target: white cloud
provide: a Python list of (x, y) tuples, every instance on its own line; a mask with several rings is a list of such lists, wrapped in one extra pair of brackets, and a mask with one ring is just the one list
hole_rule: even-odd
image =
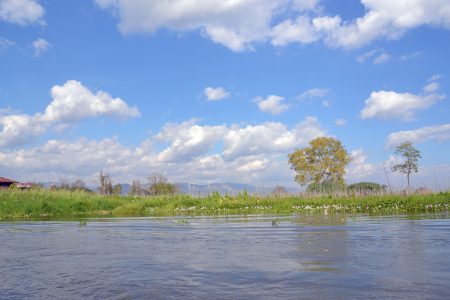
[(159, 154), (158, 159), (159, 161), (174, 162), (186, 161), (207, 153), (224, 135), (226, 131), (226, 126), (200, 126), (196, 124), (196, 120), (192, 120), (179, 124), (166, 124), (157, 136), (158, 139), (171, 143), (168, 147)]
[(40, 57), (41, 55), (49, 50), (52, 45), (47, 41), (45, 39), (39, 38), (32, 43), (32, 45), (34, 50), (34, 54), (36, 57)]
[(404, 121), (409, 121), (415, 119), (415, 111), (424, 110), (435, 104), (438, 100), (443, 99), (444, 96), (436, 94), (431, 94), (423, 96), (406, 93), (399, 93), (392, 91), (378, 91), (376, 92), (372, 92), (369, 98), (365, 102), (365, 106), (360, 115), (362, 119), (376, 118), (385, 119), (400, 119)]
[(391, 61), (392, 56), (386, 53), (383, 53), (378, 56), (374, 58), (373, 63), (374, 64), (382, 64), (388, 62), (390, 59)]
[(283, 103), (284, 99), (283, 97), (274, 95), (271, 95), (266, 98), (258, 97), (253, 100), (258, 106), (260, 110), (260, 111), (268, 113), (273, 115), (277, 115), (285, 111), (289, 108), (289, 105)]
[(0, 20), (6, 22), (23, 26), (36, 23), (39, 24), (45, 24), (43, 19), (45, 12), (44, 8), (35, 0), (0, 0)]
[[(287, 154), (307, 144), (310, 139), (325, 134), (315, 117), (307, 117), (304, 121), (290, 129), (282, 123), (266, 123), (250, 126), (226, 125), (206, 126), (198, 125), (194, 119), (180, 124), (166, 124), (161, 131), (137, 147), (128, 147), (121, 145), (115, 138), (98, 141), (87, 140), (83, 138), (72, 142), (51, 140), (41, 146), (30, 148), (5, 151), (0, 150), (0, 169), (14, 177), (23, 180), (56, 181), (61, 178), (74, 179), (80, 177), (94, 181), (101, 169), (110, 172), (114, 180), (128, 182), (136, 178), (144, 178), (154, 171), (166, 174), (174, 182), (233, 182), (250, 183), (273, 182), (294, 185), (293, 175), (287, 163)], [(167, 142), (168, 146), (160, 150), (159, 144)]]
[(11, 115), (6, 115), (0, 116), (0, 147), (6, 147), (13, 146), (26, 143), (30, 141), (33, 137), (44, 134), (47, 130), (49, 126), (46, 122), (41, 121), (40, 116), (41, 115), (31, 116), (24, 114), (15, 114)]
[(104, 115), (116, 116), (120, 118), (137, 117), (141, 115), (136, 107), (129, 107), (121, 98), (113, 98), (105, 92), (101, 91), (94, 94), (78, 81), (71, 80), (66, 82), (63, 86), (53, 86), (51, 90), (52, 101), (46, 108), (44, 113), (37, 113), (34, 115), (18, 114), (0, 115), (0, 147), (9, 147), (29, 142), (33, 137), (41, 135), (48, 131), (48, 129), (72, 124), (87, 118), (91, 118)]
[(356, 59), (359, 63), (364, 63), (369, 59), (373, 57), (375, 55), (380, 51), (379, 49), (375, 49), (364, 53), (357, 56)]
[(441, 124), (443, 125), (429, 126), (420, 128), (413, 130), (402, 131), (391, 133), (388, 137), (386, 145), (387, 148), (393, 148), (403, 142), (408, 141), (415, 143), (421, 143), (430, 140), (436, 140), (440, 142), (450, 140), (450, 124)]
[(139, 117), (141, 112), (135, 107), (129, 107), (121, 98), (112, 98), (107, 92), (99, 91), (95, 94), (93, 93), (79, 82), (74, 80), (69, 80), (62, 86), (54, 85), (51, 90), (52, 101), (47, 107), (42, 117), (46, 122), (57, 123), (73, 123), (85, 119), (105, 115), (115, 116), (120, 118)]
[(216, 101), (224, 99), (229, 97), (230, 95), (230, 93), (223, 88), (221, 87), (214, 88), (210, 87), (206, 87), (204, 90), (204, 94), (208, 101)]
[(423, 91), (428, 94), (436, 92), (439, 90), (439, 84), (436, 82), (432, 82), (423, 87)]
[(443, 0), (407, 0), (403, 1), (373, 0), (360, 0), (366, 14), (353, 20), (344, 20), (338, 15), (333, 16), (325, 15), (319, 5), (319, 1), (309, 0), (296, 0), (292, 1), (278, 0), (212, 0), (208, 1), (198, 0), (185, 1), (181, 0), (166, 1), (114, 0), (95, 0), (101, 8), (110, 10), (120, 18), (118, 28), (123, 34), (153, 32), (165, 28), (176, 31), (199, 31), (214, 42), (224, 45), (234, 51), (252, 50), (256, 43), (269, 42), (276, 46), (283, 46), (292, 43), (308, 44), (313, 42), (322, 41), (330, 47), (345, 48), (354, 48), (363, 46), (380, 39), (397, 40), (409, 30), (422, 26), (450, 29), (450, 2)]
[(297, 147), (301, 147), (307, 144), (311, 139), (325, 135), (325, 132), (315, 117), (308, 117), (290, 130), (282, 123), (270, 122), (252, 126), (250, 125), (243, 128), (235, 127), (230, 128), (223, 140), (223, 156), (227, 159), (233, 159), (236, 157), (248, 155), (256, 155), (262, 153), (269, 153), (274, 154), (287, 153), (293, 150)]
[(332, 103), (333, 102), (328, 99), (325, 98), (330, 95), (330, 91), (329, 89), (319, 88), (312, 88), (302, 93), (295, 98), (299, 100), (306, 103), (311, 104), (315, 101), (320, 100), (321, 103), (323, 107), (328, 108), (332, 107)]
[[(309, 117), (291, 129), (280, 123), (264, 123), (251, 126), (226, 125), (204, 126), (196, 124), (193, 120), (178, 124), (168, 124), (157, 134), (136, 147), (124, 146), (115, 138), (108, 138), (98, 141), (83, 138), (72, 141), (51, 140), (42, 145), (30, 148), (11, 150), (0, 150), (0, 170), (12, 178), (23, 181), (57, 181), (61, 179), (72, 180), (82, 178), (90, 184), (97, 184), (98, 173), (101, 169), (111, 174), (114, 183), (130, 182), (134, 179), (145, 181), (148, 175), (155, 172), (165, 174), (173, 182), (186, 182), (206, 184), (216, 182), (236, 182), (260, 185), (269, 185), (282, 184), (286, 186), (298, 186), (293, 182), (294, 174), (287, 162), (287, 155), (299, 147), (304, 147), (311, 139), (326, 134), (314, 117)], [(349, 182), (362, 181), (372, 181), (387, 184), (384, 165), (393, 188), (400, 189), (406, 184), (404, 176), (391, 172), (389, 166), (398, 161), (392, 156), (385, 162), (370, 162), (362, 149), (351, 150), (352, 161), (346, 170), (346, 178)], [(424, 185), (430, 187), (429, 182), (436, 184), (431, 178), (438, 178), (437, 184), (445, 185), (450, 166), (445, 164), (433, 166), (420, 166), (419, 174), (414, 174), (412, 181), (414, 186)], [(431, 138), (442, 141), (450, 139), (450, 123), (416, 130), (417, 142)], [(181, 160), (160, 160), (167, 149), (171, 149), (179, 155), (190, 153)], [(161, 149), (158, 144), (166, 141), (170, 143), (169, 147)], [(183, 148), (183, 143), (189, 144)]]
[(420, 26), (427, 25), (435, 27), (449, 29), (450, 27), (450, 4), (448, 1), (436, 0), (407, 0), (403, 1), (373, 0), (360, 0), (366, 10), (365, 15), (356, 19), (352, 22), (344, 22), (340, 20), (339, 24), (326, 30), (322, 30), (325, 35), (325, 40), (330, 46), (334, 46), (346, 48), (354, 48), (366, 45), (377, 39), (398, 39), (407, 31)]
[(350, 152), (351, 162), (346, 169), (346, 178), (353, 180), (359, 180), (365, 178), (373, 174), (378, 167), (374, 164), (367, 162), (367, 157), (363, 150), (364, 149), (357, 149)]
[(235, 51), (252, 49), (252, 44), (259, 41), (264, 41), (270, 31), (270, 24), (276, 11), (284, 1), (280, 0), (236, 0), (230, 1), (214, 0), (206, 1), (200, 0), (184, 1), (180, 0), (166, 1), (141, 1), (135, 0), (127, 1), (105, 0), (95, 0), (102, 9), (112, 9), (120, 18), (119, 29), (123, 34), (146, 32), (154, 32), (163, 28), (178, 31), (187, 31), (198, 30), (215, 42), (223, 45)]
[(275, 46), (284, 46), (294, 42), (298, 42), (304, 44), (308, 44), (317, 41), (319, 37), (316, 32), (308, 17), (304, 16), (300, 16), (294, 21), (290, 20), (286, 20), (273, 27), (271, 34), (272, 36), (271, 43)]
[(318, 99), (323, 98), (328, 95), (329, 95), (330, 91), (330, 90), (322, 88), (313, 88), (311, 89), (310, 89), (297, 96), (297, 99), (302, 100), (302, 101)]
[(292, 6), (294, 10), (303, 11), (316, 11), (318, 8), (319, 2), (321, 1), (317, 0), (294, 0)]
[(364, 63), (370, 60), (371, 60), (372, 64), (382, 64), (387, 62), (392, 59), (392, 56), (384, 51), (383, 49), (374, 49), (372, 50), (367, 52), (359, 55), (355, 59), (360, 63)]
[(337, 119), (335, 122), (336, 125), (339, 126), (343, 126), (347, 124), (347, 121), (344, 119)]

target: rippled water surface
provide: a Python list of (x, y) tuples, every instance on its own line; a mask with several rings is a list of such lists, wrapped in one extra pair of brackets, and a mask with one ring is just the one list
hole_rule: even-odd
[(217, 217), (121, 219), (88, 219), (84, 222), (72, 221), (0, 223), (0, 299), (98, 299), (102, 298), (119, 299), (147, 298), (152, 299), (272, 299), (276, 298), (299, 299), (391, 298), (450, 299), (450, 214), (409, 217), (378, 217), (331, 215), (276, 217)]

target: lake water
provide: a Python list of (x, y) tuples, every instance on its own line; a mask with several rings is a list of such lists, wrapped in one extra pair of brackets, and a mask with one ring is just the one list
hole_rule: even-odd
[(133, 299), (137, 298), (158, 299), (334, 299), (360, 298), (450, 299), (450, 214), (439, 215), (380, 217), (333, 215), (304, 215), (284, 217), (223, 217), (108, 219), (88, 219), (85, 224), (79, 221), (27, 222), (0, 222), (0, 299)]

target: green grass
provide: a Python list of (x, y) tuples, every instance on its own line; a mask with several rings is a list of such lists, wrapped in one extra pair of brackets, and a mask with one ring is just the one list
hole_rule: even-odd
[(433, 212), (448, 211), (450, 207), (450, 193), (443, 193), (427, 195), (411, 195), (407, 196), (397, 195), (354, 197), (332, 197), (328, 196), (311, 198), (294, 197), (259, 197), (249, 196), (245, 194), (233, 197), (220, 195), (216, 193), (206, 198), (196, 198), (184, 195), (153, 197), (137, 197), (105, 196), (84, 192), (33, 190), (22, 191), (21, 190), (0, 190), (0, 220), (20, 219), (49, 218), (95, 217), (102, 216), (117, 217), (197, 215), (276, 214), (290, 214), (298, 212), (307, 212), (322, 213), (335, 212), (380, 214)]

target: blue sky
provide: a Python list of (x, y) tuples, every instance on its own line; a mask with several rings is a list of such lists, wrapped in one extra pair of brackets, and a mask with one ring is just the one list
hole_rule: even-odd
[[(450, 2), (443, 0), (387, 1), (381, 0), (328, 1), (312, 0), (238, 0), (148, 1), (92, 0), (74, 1), (0, 0), (0, 175), (21, 180), (54, 181), (80, 178), (93, 183), (100, 169), (109, 172), (116, 181), (129, 182), (133, 179), (143, 179), (151, 173), (164, 173), (172, 182), (232, 182), (296, 186), (286, 161), (288, 154), (317, 136), (325, 135), (339, 138), (354, 157), (346, 176), (348, 182), (370, 180), (385, 183), (384, 169), (396, 162), (392, 149), (402, 141), (411, 140), (422, 152), (420, 172), (413, 177), (413, 184), (420, 185), (449, 187), (450, 111), (447, 98), (450, 72)], [(388, 172), (398, 187), (405, 184), (404, 177)]]

